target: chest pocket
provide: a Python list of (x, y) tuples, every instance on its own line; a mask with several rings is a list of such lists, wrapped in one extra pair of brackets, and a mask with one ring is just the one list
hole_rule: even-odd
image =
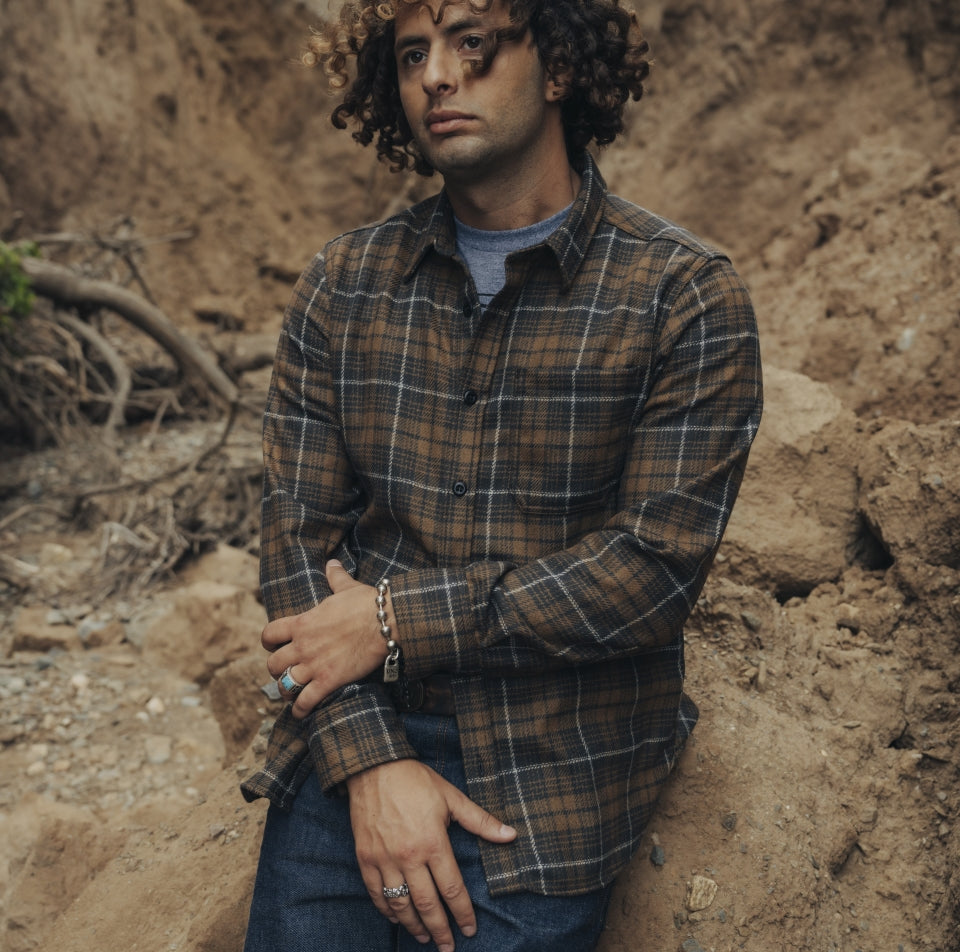
[(530, 516), (552, 518), (592, 513), (601, 515), (613, 508), (627, 448), (630, 424), (638, 399), (637, 375), (621, 368), (609, 369), (527, 371), (517, 377), (508, 416), (512, 486), (517, 504)]

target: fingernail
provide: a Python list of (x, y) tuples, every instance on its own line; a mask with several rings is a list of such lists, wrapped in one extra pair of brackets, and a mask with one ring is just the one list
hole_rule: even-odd
[(500, 831), (501, 835), (506, 836), (511, 836), (516, 834), (516, 829), (506, 824), (502, 824)]
[(438, 946), (438, 952), (454, 952), (454, 946), (451, 944), (446, 944)]
[(476, 927), (472, 926), (466, 926), (461, 930), (462, 934), (466, 937), (473, 937), (476, 933)]
[(329, 559), (327, 563), (328, 566), (334, 566), (342, 568), (342, 564), (339, 560), (333, 559)]

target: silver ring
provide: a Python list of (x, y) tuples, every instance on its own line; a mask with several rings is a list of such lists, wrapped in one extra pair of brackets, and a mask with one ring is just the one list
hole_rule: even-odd
[(395, 899), (405, 897), (409, 895), (409, 888), (407, 883), (403, 882), (400, 886), (394, 887), (384, 887), (382, 891), (385, 899)]
[(292, 664), (286, 668), (282, 674), (277, 680), (278, 687), (287, 694), (293, 696), (297, 695), (305, 686), (294, 678), (291, 673)]

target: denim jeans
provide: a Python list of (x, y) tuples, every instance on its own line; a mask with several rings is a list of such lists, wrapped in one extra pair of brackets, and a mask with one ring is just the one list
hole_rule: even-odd
[[(389, 923), (372, 904), (356, 864), (347, 797), (324, 796), (313, 773), (297, 795), (290, 814), (271, 807), (268, 812), (244, 952), (408, 952), (436, 947), (421, 945), (401, 927)], [(609, 899), (609, 888), (578, 897), (546, 897), (525, 892), (492, 898), (487, 891), (476, 837), (452, 822), (448, 833), (474, 908), (478, 927), (475, 937), (464, 937), (453, 924), (457, 952), (544, 952), (561, 948), (564, 952), (591, 952), (600, 938)], [(423, 762), (464, 791), (465, 780), (456, 723), (452, 718), (421, 714), (405, 715), (407, 735)]]

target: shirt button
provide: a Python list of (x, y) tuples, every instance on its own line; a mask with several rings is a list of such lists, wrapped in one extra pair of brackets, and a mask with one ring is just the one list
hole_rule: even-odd
[(453, 487), (453, 491), (456, 496), (461, 497), (467, 493), (467, 487), (465, 483), (461, 481), (457, 481)]
[(479, 397), (473, 389), (468, 389), (463, 396), (463, 402), (467, 407), (475, 405)]

